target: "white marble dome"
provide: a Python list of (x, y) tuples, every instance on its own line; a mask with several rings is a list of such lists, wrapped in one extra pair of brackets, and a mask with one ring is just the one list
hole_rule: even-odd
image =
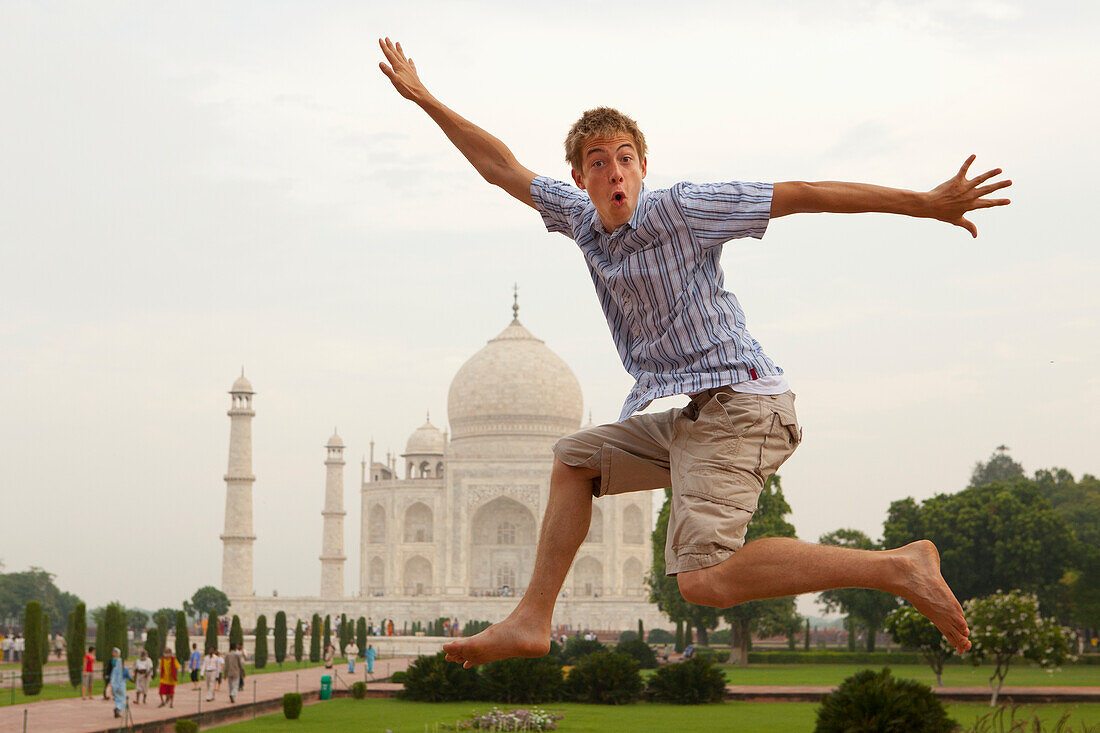
[(405, 455), (444, 455), (445, 439), (443, 433), (431, 423), (429, 418), (423, 425), (418, 428), (409, 438), (406, 445)]
[(452, 440), (486, 436), (537, 436), (556, 437), (575, 431), (580, 425), (583, 405), (580, 385), (569, 366), (514, 318), (510, 325), (473, 356), (459, 369), (450, 386), (448, 404)]

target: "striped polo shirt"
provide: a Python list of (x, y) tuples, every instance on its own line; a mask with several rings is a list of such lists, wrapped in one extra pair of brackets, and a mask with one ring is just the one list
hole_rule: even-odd
[(618, 352), (626, 369), (636, 380), (621, 410), (620, 422), (658, 398), (740, 383), (784, 374), (747, 330), (745, 315), (735, 295), (723, 288), (724, 275), (719, 263), (723, 243), (738, 237), (762, 238), (770, 218), (772, 184), (736, 182), (712, 184), (679, 183), (668, 189), (642, 191), (630, 222), (608, 233), (588, 195), (570, 184), (539, 176), (531, 182), (531, 196), (548, 230), (570, 236), (582, 251)]

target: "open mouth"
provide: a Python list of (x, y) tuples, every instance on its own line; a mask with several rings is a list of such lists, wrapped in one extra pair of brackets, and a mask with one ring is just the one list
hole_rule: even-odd
[(618, 204), (624, 203), (626, 199), (624, 192), (616, 192), (613, 196), (613, 201)]

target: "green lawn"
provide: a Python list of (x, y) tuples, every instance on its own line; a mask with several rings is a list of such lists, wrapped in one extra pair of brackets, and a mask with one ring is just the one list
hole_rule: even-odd
[[(770, 664), (771, 665), (723, 666), (728, 683), (740, 685), (838, 685), (846, 678), (870, 665), (826, 665)], [(1040, 668), (1023, 664), (1013, 664), (1005, 680), (1006, 686), (1100, 686), (1100, 666), (1092, 665), (1067, 666), (1058, 671), (1048, 672)], [(979, 667), (954, 665), (944, 668), (943, 680), (944, 686), (987, 686), (993, 668), (988, 664)], [(936, 679), (930, 668), (923, 665), (898, 665), (889, 667), (895, 676), (913, 679), (934, 687)]]
[[(728, 702), (717, 705), (681, 706), (642, 703), (618, 707), (567, 703), (548, 704), (543, 708), (566, 715), (557, 728), (564, 733), (627, 730), (671, 731), (688, 729), (693, 733), (727, 733), (732, 730), (766, 733), (791, 733), (813, 730), (817, 705), (812, 703), (763, 703)], [(438, 731), (475, 711), (486, 711), (494, 705), (485, 703), (416, 703), (386, 699), (351, 700), (346, 698), (305, 706), (298, 721), (287, 721), (281, 713), (219, 728), (227, 733), (257, 733), (273, 731), (292, 731), (303, 733), (314, 731), (351, 730), (366, 732), (419, 733)], [(1071, 713), (1075, 731), (1083, 721), (1094, 725), (1100, 720), (1100, 704), (1028, 706), (1020, 711), (1038, 715), (1048, 724), (1055, 722), (1065, 711)], [(981, 715), (989, 712), (988, 706), (977, 704), (952, 704), (947, 706), (950, 714), (964, 726), (970, 725)]]

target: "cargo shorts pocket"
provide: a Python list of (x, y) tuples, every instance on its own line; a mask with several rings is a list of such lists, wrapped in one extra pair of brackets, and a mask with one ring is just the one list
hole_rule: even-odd
[(759, 463), (759, 446), (769, 425), (770, 412), (762, 410), (762, 401), (758, 395), (720, 392), (700, 409), (697, 418), (692, 421), (685, 418), (677, 445), (677, 484), (674, 493), (697, 497), (721, 505), (754, 512), (762, 485), (755, 470)]
[(759, 458), (756, 471), (762, 483), (772, 476), (793, 453), (801, 442), (802, 434), (793, 406), (793, 397), (789, 395), (780, 395), (778, 400), (771, 406), (769, 426), (759, 447)]

